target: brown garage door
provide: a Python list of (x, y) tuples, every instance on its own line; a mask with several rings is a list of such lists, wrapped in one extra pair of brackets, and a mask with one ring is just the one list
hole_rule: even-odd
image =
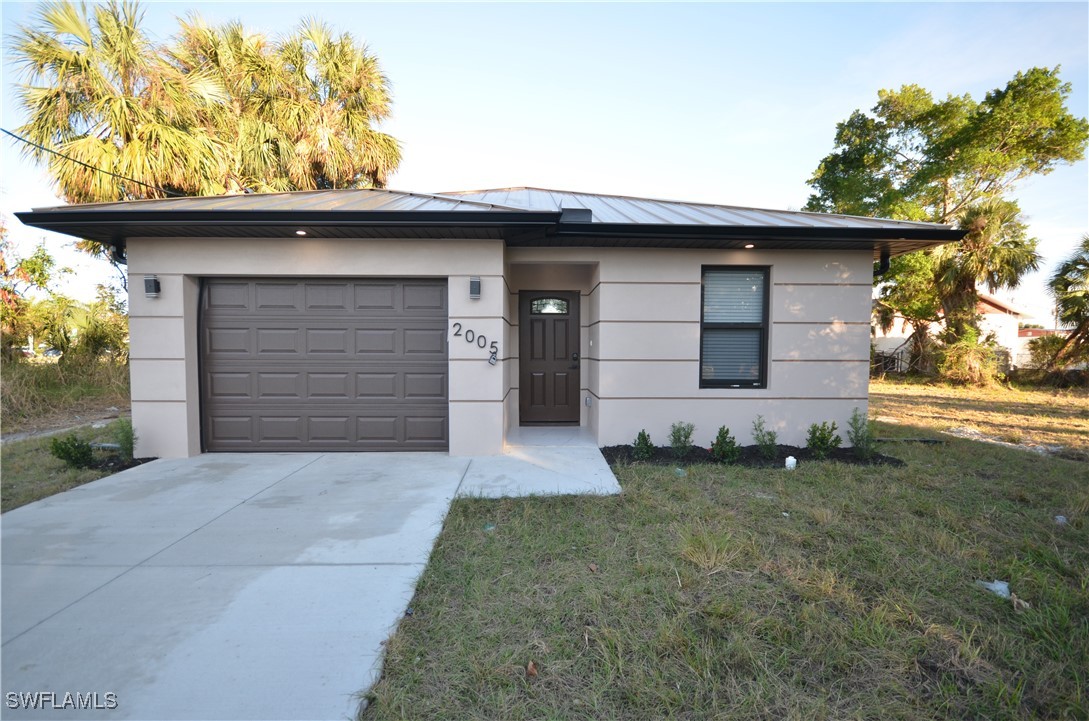
[(447, 283), (443, 280), (395, 279), (205, 279), (201, 299), (202, 427), (206, 451), (376, 450), (391, 451), (439, 451), (448, 449), (447, 374)]

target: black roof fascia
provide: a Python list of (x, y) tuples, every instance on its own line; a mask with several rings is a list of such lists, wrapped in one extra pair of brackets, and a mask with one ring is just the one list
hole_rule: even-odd
[(128, 237), (137, 237), (153, 228), (157, 235), (172, 227), (243, 228), (282, 228), (294, 235), (295, 228), (356, 227), (423, 230), (441, 227), (483, 228), (499, 230), (510, 247), (612, 247), (628, 245), (638, 247), (733, 247), (744, 241), (760, 241), (766, 249), (778, 243), (811, 242), (823, 249), (857, 248), (864, 242), (875, 248), (898, 240), (923, 247), (962, 240), (968, 231), (939, 227), (870, 228), (730, 226), (573, 222), (562, 220), (563, 211), (317, 211), (295, 210), (214, 210), (183, 211), (61, 208), (14, 213), (25, 225), (95, 240), (123, 248)]
[(123, 247), (127, 238), (141, 236), (141, 228), (154, 228), (159, 231), (172, 227), (280, 227), (291, 230), (291, 236), (297, 228), (318, 228), (323, 226), (408, 228), (461, 227), (504, 228), (552, 226), (559, 221), (561, 213), (556, 211), (363, 211), (249, 210), (209, 210), (185, 211), (96, 209), (82, 210), (63, 207), (58, 209), (33, 210), (14, 214), (23, 224), (42, 229), (91, 239)]
[(560, 212), (484, 211), (380, 211), (222, 210), (181, 211), (145, 210), (70, 210), (65, 208), (29, 211), (14, 214), (24, 224), (46, 229), (68, 225), (234, 225), (268, 226), (273, 225), (408, 225), (426, 227), (438, 225), (497, 225), (554, 223), (559, 220)]
[(581, 224), (565, 224), (559, 226), (553, 236), (590, 241), (595, 238), (627, 238), (674, 240), (690, 239), (757, 240), (869, 241), (904, 240), (927, 241), (937, 244), (961, 241), (969, 231), (942, 227), (890, 227), (880, 228), (842, 227), (710, 226), (648, 225), (591, 223)]

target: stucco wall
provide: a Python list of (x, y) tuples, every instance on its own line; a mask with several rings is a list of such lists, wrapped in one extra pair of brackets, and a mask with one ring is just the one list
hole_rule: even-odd
[[(670, 425), (677, 420), (696, 423), (695, 442), (708, 446), (720, 425), (727, 425), (741, 443), (751, 443), (751, 425), (757, 414), (763, 415), (782, 443), (804, 444), (808, 424), (832, 419), (844, 430), (854, 407), (866, 412), (868, 393), (869, 329), (872, 257), (868, 252), (786, 252), (631, 249), (508, 249), (508, 264), (542, 262), (595, 264), (597, 277), (583, 300), (591, 313), (583, 347), (585, 388), (592, 397), (597, 439), (603, 445), (629, 443), (643, 427), (657, 444), (665, 444)], [(768, 385), (765, 389), (699, 389), (701, 271), (704, 265), (767, 265), (771, 271)]]
[[(761, 413), (783, 443), (802, 444), (808, 424), (833, 419), (842, 429), (854, 408), (867, 409), (871, 259), (870, 252), (786, 252), (635, 249), (506, 249), (500, 241), (266, 239), (136, 239), (130, 241), (133, 414), (140, 456), (178, 457), (200, 453), (198, 349), (199, 279), (203, 277), (379, 277), (448, 277), (450, 320), (499, 342), (498, 364), (491, 366), (481, 348), (450, 336), (449, 408), (451, 454), (465, 455), (501, 453), (507, 428), (518, 424), (518, 291), (523, 290), (570, 290), (580, 292), (581, 392), (581, 421), (603, 445), (630, 442), (642, 427), (659, 443), (665, 443), (672, 421), (695, 422), (697, 443), (709, 445), (719, 425), (728, 425), (741, 443), (749, 443), (752, 420)], [(767, 265), (771, 271), (768, 387), (764, 389), (699, 389), (701, 268), (706, 265)], [(157, 274), (162, 284), (161, 298), (149, 299), (142, 292), (144, 274)], [(482, 277), (481, 299), (469, 300), (469, 276)]]
[[(138, 238), (129, 241), (132, 394), (134, 426), (138, 437), (136, 454), (143, 456), (182, 457), (200, 453), (198, 349), (199, 278), (244, 276), (448, 277), (450, 319), (500, 342), (500, 358), (506, 357), (504, 319), (507, 297), (503, 279), (503, 244), (498, 241), (330, 239), (190, 239)], [(495, 454), (502, 451), (503, 425), (504, 361), (492, 367), (479, 347), (452, 339), (449, 346), (450, 450), (455, 455)], [(144, 274), (157, 274), (163, 287), (160, 298), (146, 298), (142, 291)], [(469, 276), (482, 277), (481, 299), (469, 300)]]

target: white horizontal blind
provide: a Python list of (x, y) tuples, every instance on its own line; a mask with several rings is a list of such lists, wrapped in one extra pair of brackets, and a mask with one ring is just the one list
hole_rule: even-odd
[(703, 323), (762, 323), (764, 315), (765, 275), (761, 270), (709, 270), (704, 273), (703, 302)]
[(701, 373), (703, 380), (759, 381), (761, 357), (760, 348), (762, 334), (759, 329), (737, 329), (711, 330), (705, 329), (703, 333), (703, 348)]

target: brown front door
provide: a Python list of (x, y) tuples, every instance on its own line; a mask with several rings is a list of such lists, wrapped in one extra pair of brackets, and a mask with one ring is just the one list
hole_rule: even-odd
[(580, 378), (579, 333), (579, 294), (575, 292), (534, 292), (522, 291), (520, 295), (520, 420), (521, 424), (578, 423), (580, 418), (579, 400)]

